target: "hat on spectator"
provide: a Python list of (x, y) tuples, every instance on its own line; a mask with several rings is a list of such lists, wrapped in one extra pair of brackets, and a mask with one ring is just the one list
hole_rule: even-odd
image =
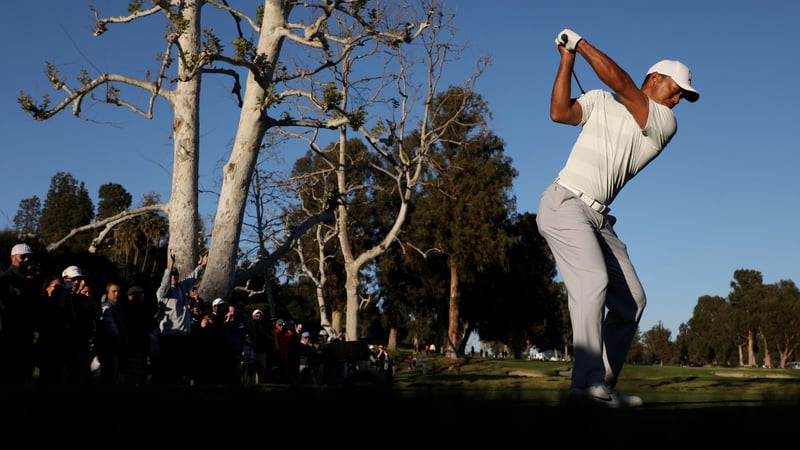
[(224, 303), (224, 300), (221, 298), (217, 298), (212, 302), (212, 306), (218, 306)]
[(321, 329), (319, 332), (319, 336), (327, 336), (328, 334), (326, 330), (325, 329)]
[(127, 295), (133, 295), (137, 293), (144, 293), (144, 289), (139, 286), (133, 285), (135, 286), (131, 286), (127, 291)]
[(275, 323), (279, 326), (285, 325), (285, 323), (286, 323), (284, 319), (278, 318)]
[(84, 277), (85, 273), (78, 266), (72, 265), (66, 268), (62, 273), (62, 277), (69, 278)]
[(310, 337), (310, 333), (307, 331), (303, 331), (301, 335), (302, 337), (306, 337), (306, 338)]
[(260, 309), (255, 309), (252, 313), (253, 317), (254, 316), (258, 314), (263, 314), (263, 311)]
[(34, 252), (33, 251), (29, 245), (24, 243), (20, 243), (13, 246), (11, 252), (11, 256), (20, 255), (32, 254)]

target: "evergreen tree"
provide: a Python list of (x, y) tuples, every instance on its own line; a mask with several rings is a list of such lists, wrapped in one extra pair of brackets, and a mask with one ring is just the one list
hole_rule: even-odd
[(764, 324), (759, 330), (761, 334), (769, 337), (769, 341), (774, 343), (773, 347), (779, 359), (776, 367), (786, 368), (786, 364), (797, 352), (800, 347), (800, 291), (795, 283), (790, 280), (782, 280), (771, 287), (770, 310), (766, 312)]
[(694, 366), (708, 364), (728, 365), (736, 360), (736, 348), (733, 337), (733, 325), (730, 319), (732, 313), (730, 304), (723, 297), (706, 295), (699, 298), (689, 321), (682, 328), (676, 340), (680, 363)]
[(665, 328), (661, 322), (643, 334), (644, 351), (643, 360), (639, 360), (638, 362), (650, 363), (657, 362), (660, 364), (672, 364), (676, 358), (676, 352), (675, 345), (670, 339), (671, 335), (671, 331), (666, 328)]
[(101, 185), (98, 192), (99, 200), (97, 211), (97, 220), (101, 220), (115, 215), (126, 210), (131, 206), (132, 200), (132, 196), (125, 190), (123, 186), (115, 183), (109, 183)]
[(420, 247), (441, 249), (446, 256), (450, 273), (447, 314), (446, 341), (439, 343), (451, 358), (462, 352), (466, 335), (459, 317), (459, 308), (469, 302), (484, 302), (491, 299), (462, 296), (461, 283), (474, 281), (479, 274), (495, 264), (506, 265), (506, 251), (512, 241), (506, 232), (509, 218), (515, 209), (515, 198), (511, 194), (513, 179), (518, 175), (504, 151), (504, 142), (486, 128), (486, 120), (490, 115), (487, 104), (479, 94), (456, 87), (452, 87), (434, 98), (434, 125), (441, 129), (439, 136), (440, 147), (431, 155), (433, 171), (429, 175), (429, 187), (416, 210), (420, 226), (430, 231)]
[[(52, 178), (42, 211), (40, 222), (41, 239), (45, 243), (53, 243), (65, 237), (73, 229), (89, 224), (94, 217), (94, 206), (83, 181), (79, 183), (70, 173), (58, 172)], [(67, 243), (68, 249), (81, 250), (87, 248), (91, 238), (90, 233), (81, 233)]]
[(40, 230), (41, 204), (39, 197), (34, 195), (33, 197), (21, 200), (19, 204), (19, 209), (13, 220), (15, 229), (18, 234), (22, 236), (34, 236), (38, 235)]
[[(763, 277), (759, 271), (741, 269), (734, 272), (734, 281), (730, 283), (732, 290), (728, 297), (732, 313), (730, 317), (734, 326), (735, 340), (746, 349), (746, 366), (751, 367), (757, 367), (756, 354), (756, 331), (761, 319), (760, 315), (761, 307), (760, 303), (763, 297)], [(739, 364), (744, 364), (743, 359)]]

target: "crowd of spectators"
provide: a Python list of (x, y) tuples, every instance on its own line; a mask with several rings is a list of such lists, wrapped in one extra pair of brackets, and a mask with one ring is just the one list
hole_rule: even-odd
[(70, 265), (61, 272), (40, 280), (33, 271), (34, 252), (29, 245), (20, 242), (11, 249), (9, 267), (0, 274), (0, 353), (4, 366), (0, 373), (0, 385), (82, 385), (92, 382), (112, 385), (179, 384), (246, 384), (269, 383), (309, 384), (342, 383), (358, 371), (385, 372), (393, 371), (394, 366), (388, 353), (381, 344), (377, 349), (362, 342), (346, 342), (343, 331), (334, 336), (324, 328), (311, 331), (301, 322), (281, 317), (266, 318), (263, 309), (245, 310), (245, 305), (219, 297), (208, 303), (199, 294), (198, 283), (208, 260), (205, 255), (193, 270), (182, 277), (171, 258), (156, 292), (148, 292), (140, 286), (115, 280), (106, 283), (103, 289), (94, 290), (88, 272), (76, 265)]

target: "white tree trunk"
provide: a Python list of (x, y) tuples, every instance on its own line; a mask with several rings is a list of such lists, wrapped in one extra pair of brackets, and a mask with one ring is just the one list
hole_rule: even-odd
[[(267, 129), (264, 107), (266, 92), (251, 71), (247, 78), (245, 94), (236, 135), (230, 157), (224, 168), (222, 184), (211, 237), (208, 265), (202, 280), (202, 291), (207, 298), (225, 297), (233, 291), (240, 238), (244, 213), (247, 203), (248, 194), (262, 141)], [(279, 32), (288, 13), (284, 2), (280, 0), (267, 0), (257, 47), (258, 54), (266, 55), (269, 61), (270, 72), (262, 74), (263, 79), (271, 80), (275, 64), (279, 59), (283, 35)]]
[[(198, 232), (199, 228), (198, 183), (200, 142), (199, 138), (200, 96), (201, 79), (200, 72), (188, 77), (187, 73), (191, 70), (179, 57), (179, 78), (173, 98), (174, 123), (173, 121), (174, 155), (171, 197), (168, 203), (169, 230), (169, 250), (176, 255), (176, 266), (181, 274), (187, 274), (196, 268), (198, 260)], [(189, 3), (183, 10), (183, 17), (186, 21), (187, 28), (178, 39), (181, 47), (191, 54), (199, 54), (201, 29), (200, 8), (196, 3)]]
[[(109, 23), (123, 23), (157, 14), (181, 10), (181, 21), (170, 19), (177, 30), (178, 45), (170, 40), (157, 81), (139, 80), (118, 74), (105, 74), (84, 84), (85, 92), (62, 88), (69, 98), (52, 109), (41, 110), (30, 103), (28, 111), (41, 121), (64, 109), (71, 102), (80, 102), (87, 93), (110, 82), (124, 83), (147, 90), (152, 95), (149, 108), (141, 109), (124, 102), (138, 113), (151, 117), (155, 97), (167, 98), (173, 109), (174, 160), (170, 198), (163, 207), (169, 222), (169, 251), (176, 256), (176, 267), (183, 275), (194, 269), (199, 261), (200, 223), (198, 204), (198, 181), (200, 154), (200, 95), (202, 69), (210, 69), (216, 60), (248, 68), (238, 125), (230, 156), (224, 167), (221, 188), (210, 238), (208, 263), (201, 280), (200, 291), (205, 298), (229, 297), (235, 285), (240, 238), (250, 186), (266, 131), (279, 125), (343, 131), (345, 126), (356, 126), (347, 114), (330, 114), (326, 100), (311, 88), (304, 92), (290, 82), (284, 84), (286, 92), (275, 93), (276, 72), (285, 68), (280, 65), (283, 39), (289, 39), (300, 47), (318, 50), (322, 59), (308, 58), (310, 68), (297, 69), (293, 75), (311, 80), (332, 65), (341, 65), (346, 53), (370, 40), (392, 49), (410, 42), (427, 30), (434, 34), (424, 47), (428, 54), (428, 92), (418, 98), (426, 108), (421, 117), (430, 117), (429, 104), (436, 90), (437, 76), (430, 76), (444, 65), (446, 46), (437, 44), (433, 4), (395, 5), (391, 2), (376, 2), (377, 8), (368, 12), (393, 10), (396, 17), (378, 17), (382, 29), (353, 27), (361, 36), (357, 38), (346, 29), (341, 37), (334, 35), (349, 23), (361, 24), (346, 17), (352, 12), (362, 14), (362, 10), (345, 8), (338, 2), (321, 2), (308, 8), (316, 18), (305, 25), (287, 23), (294, 3), (283, 0), (264, 0), (263, 21), (247, 20), (259, 33), (254, 59), (249, 51), (234, 56), (218, 54), (212, 46), (204, 48), (201, 9), (212, 2), (203, 0), (169, 0), (129, 11), (129, 15), (98, 19), (96, 33), (101, 34)], [(425, 154), (435, 140), (435, 133), (428, 132), (424, 120), (420, 148), (413, 154), (394, 154), (396, 144), (383, 142), (402, 142), (407, 135), (403, 130), (411, 117), (415, 96), (406, 79), (407, 69), (401, 52), (393, 54), (401, 68), (397, 86), (401, 116), (392, 129), (373, 134), (360, 123), (359, 130), (380, 154), (395, 166), (401, 201), (393, 226), (378, 244), (356, 256), (349, 245), (346, 209), (340, 206), (338, 219), (341, 229), (338, 238), (342, 244), (347, 274), (347, 298), (345, 311), (332, 311), (332, 327), (337, 330), (345, 313), (348, 340), (358, 339), (359, 272), (363, 266), (385, 252), (396, 238), (405, 220), (411, 195), (425, 164)], [(300, 116), (293, 117), (288, 112), (273, 120), (268, 115), (269, 107), (280, 104), (291, 96), (306, 98), (309, 103), (299, 105)], [(331, 59), (330, 42), (347, 49), (339, 60)], [(338, 174), (339, 192), (346, 192), (347, 175), (343, 171)], [(175, 80), (175, 90), (171, 92), (162, 87), (164, 80)], [(418, 6), (421, 14), (414, 16), (405, 6)], [(176, 62), (177, 74), (166, 74)], [(401, 29), (385, 21), (407, 24)], [(320, 109), (307, 117), (304, 111)], [(307, 55), (292, 54), (300, 61)], [(218, 9), (229, 6), (213, 2)], [(387, 85), (378, 82), (379, 92)]]

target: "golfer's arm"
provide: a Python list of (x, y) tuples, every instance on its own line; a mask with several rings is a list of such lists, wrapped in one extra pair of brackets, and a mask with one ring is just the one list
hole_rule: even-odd
[(551, 120), (555, 122), (573, 125), (577, 125), (580, 121), (582, 114), (582, 110), (580, 104), (571, 98), (571, 75), (574, 65), (575, 57), (575, 53), (562, 48), (560, 48), (561, 58), (551, 95), (550, 112)]
[(642, 128), (646, 124), (649, 107), (648, 97), (640, 89), (626, 72), (609, 57), (583, 38), (576, 47), (576, 51), (581, 54), (595, 72), (599, 79), (614, 92), (622, 103), (630, 112)]

